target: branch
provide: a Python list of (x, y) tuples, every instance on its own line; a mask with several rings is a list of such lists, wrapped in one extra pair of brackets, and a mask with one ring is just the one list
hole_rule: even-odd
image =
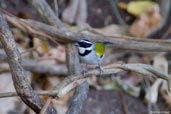
[(81, 67), (79, 59), (78, 53), (76, 49), (73, 45), (74, 44), (68, 44), (66, 47), (66, 55), (68, 72), (70, 75), (73, 74), (80, 74), (81, 72)]
[(78, 86), (73, 96), (74, 97), (72, 97), (70, 102), (71, 102), (69, 106), (69, 108), (66, 114), (81, 114), (82, 109), (84, 104), (88, 97), (89, 87), (89, 85), (87, 81), (85, 81), (79, 86)]
[(46, 61), (47, 62), (42, 61), (38, 62), (34, 60), (24, 59), (23, 62), (22, 66), (23, 66), (25, 70), (29, 70), (29, 71), (38, 73), (43, 74), (53, 75), (54, 77), (54, 75), (59, 76), (66, 76), (67, 74), (67, 69), (65, 65), (56, 65)]
[[(30, 85), (30, 84), (26, 77), (26, 74), (22, 66), (21, 65), (21, 58), (18, 50), (15, 43), (14, 39), (10, 30), (8, 26), (6, 21), (5, 21), (3, 16), (1, 12), (0, 13), (0, 40), (3, 47), (6, 53), (7, 57), (11, 72), (15, 88), (17, 93), (23, 101), (24, 102), (32, 109), (37, 113), (39, 113), (43, 104), (42, 100), (40, 99), (36, 93), (35, 93)], [(48, 107), (47, 113), (50, 114), (55, 114), (56, 112), (52, 108)]]
[[(119, 73), (125, 71), (131, 71), (135, 72), (144, 76), (150, 76), (160, 78), (165, 80), (168, 81), (169, 77), (170, 76), (159, 69), (152, 67), (154, 66), (143, 64), (115, 64), (109, 67), (103, 67), (103, 73), (102, 71), (101, 76), (105, 76), (107, 75)], [(36, 93), (39, 95), (50, 96), (54, 97), (56, 96), (61, 97), (63, 96), (72, 89), (76, 87), (75, 84), (75, 83), (82, 84), (78, 82), (80, 81), (79, 80), (94, 76), (99, 76), (99, 72), (98, 69), (93, 70), (89, 71), (83, 75), (81, 74), (77, 74), (71, 75), (67, 77), (61, 82), (57, 85), (56, 85), (54, 90), (42, 91), (37, 91)], [(6, 93), (0, 93), (0, 98), (16, 96), (18, 95), (14, 92), (8, 92)], [(72, 85), (74, 86), (71, 86)], [(68, 92), (65, 92), (66, 91)]]
[(55, 26), (59, 28), (59, 27), (63, 27), (64, 25), (59, 19), (55, 13), (48, 4), (45, 0), (28, 0), (28, 1), (35, 9), (35, 11), (36, 9), (38, 13), (43, 20), (47, 23), (51, 25)]
[[(140, 64), (114, 64), (113, 66), (107, 67), (108, 68), (103, 67), (103, 71), (101, 75), (101, 76), (105, 76), (107, 75), (119, 73), (123, 71), (132, 71), (140, 74), (144, 76), (151, 76), (163, 79), (167, 81), (169, 76), (170, 75), (166, 74), (160, 70), (151, 66), (152, 65)], [(83, 75), (79, 74), (75, 75), (71, 75), (67, 77), (60, 83), (56, 86), (54, 90), (44, 91), (38, 91), (37, 94), (41, 95), (52, 96), (56, 96), (60, 97), (64, 96), (67, 92), (63, 92), (65, 91), (69, 91), (75, 87), (69, 85), (75, 85), (75, 82), (79, 82), (80, 78), (81, 79), (87, 78), (93, 76), (97, 76), (99, 75), (99, 71), (97, 70), (91, 70)], [(2, 93), (0, 94), (0, 98), (5, 97), (9, 97), (14, 95), (15, 96), (17, 94), (9, 92), (7, 93)]]
[[(77, 85), (80, 85), (80, 86), (77, 87), (75, 92), (73, 96), (70, 101), (69, 108), (66, 114), (80, 114), (82, 110), (84, 104), (88, 97), (89, 87), (89, 85), (87, 81), (83, 80), (81, 80), (81, 85), (79, 84), (78, 81), (73, 84), (73, 86)], [(76, 49), (73, 45), (73, 44), (68, 43), (70, 44), (67, 45), (67, 62), (69, 74), (81, 74), (82, 71), (81, 68), (79, 57)], [(64, 95), (67, 91), (68, 92), (66, 88)], [(83, 82), (85, 83), (82, 83)]]
[[(35, 72), (40, 74), (44, 74), (61, 76), (66, 76), (67, 74), (67, 69), (65, 65), (60, 65), (52, 64), (51, 62), (43, 61), (38, 61), (30, 59), (28, 59), (24, 58), (23, 60), (22, 58), (22, 62), (21, 64), (25, 70), (32, 71), (30, 72)], [(0, 49), (0, 61), (7, 61), (7, 57), (4, 51)], [(10, 70), (8, 66), (9, 65), (3, 64), (5, 65), (1, 65), (0, 68), (0, 72), (9, 72)]]
[[(63, 23), (61, 23), (61, 22), (57, 16), (57, 14), (56, 16), (54, 11), (53, 11), (45, 0), (35, 0), (37, 1), (33, 0), (29, 0), (29, 3), (34, 6), (38, 13), (42, 18), (44, 21), (45, 19), (47, 23), (56, 27), (57, 28), (65, 28)], [(52, 97), (50, 97), (45, 104), (40, 112), (40, 114), (44, 114), (46, 111), (51, 101)]]
[(15, 26), (28, 33), (28, 32), (34, 35), (41, 36), (43, 35), (44, 36), (52, 38), (59, 42), (64, 43), (69, 43), (74, 42), (81, 38), (85, 38), (92, 41), (99, 42), (105, 42), (105, 41), (113, 43), (111, 45), (111, 46), (122, 49), (136, 51), (147, 51), (160, 52), (164, 51), (169, 52), (171, 51), (171, 41), (167, 40), (157, 40), (137, 38), (132, 37), (118, 36), (114, 37), (98, 35), (92, 35), (75, 32), (74, 32), (70, 30), (62, 30), (55, 28), (57, 27), (50, 26), (46, 24), (41, 23), (36, 21), (30, 20), (19, 19), (14, 17), (6, 16), (8, 21)]

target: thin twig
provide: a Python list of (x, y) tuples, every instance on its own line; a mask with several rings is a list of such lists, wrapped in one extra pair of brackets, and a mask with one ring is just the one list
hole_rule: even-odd
[(125, 97), (122, 90), (119, 90), (119, 92), (122, 104), (123, 108), (124, 114), (129, 114), (128, 107), (127, 106)]
[(39, 114), (45, 114), (46, 111), (52, 99), (52, 97), (49, 97), (44, 105), (41, 110)]
[(171, 25), (162, 37), (161, 39), (166, 39), (166, 38), (171, 32)]
[(111, 6), (115, 16), (116, 16), (116, 18), (120, 25), (128, 26), (127, 25), (127, 24), (123, 19), (121, 16), (121, 15), (117, 6), (118, 2), (118, 0), (108, 0)]
[(30, 0), (28, 1), (31, 5), (32, 6), (33, 6), (43, 20), (47, 23), (54, 26), (59, 27), (57, 28), (64, 27), (64, 25), (59, 19), (51, 8), (45, 0)]
[(58, 1), (56, 0), (54, 0), (54, 7), (57, 18), (58, 16)]
[[(37, 60), (23, 58), (22, 61), (21, 65), (22, 65), (24, 69), (29, 71), (34, 72), (41, 74), (46, 74), (54, 76), (66, 76), (68, 73), (66, 65), (63, 64), (57, 65), (47, 61), (35, 61)], [(7, 61), (7, 57), (5, 53), (3, 52), (5, 51), (0, 50), (0, 61)], [(10, 68), (6, 65), (2, 66), (1, 64), (0, 68), (1, 66), (0, 72), (9, 72), (10, 70)]]

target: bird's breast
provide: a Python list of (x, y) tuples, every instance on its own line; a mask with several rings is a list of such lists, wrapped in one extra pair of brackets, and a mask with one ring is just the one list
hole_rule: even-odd
[(97, 56), (95, 51), (90, 51), (92, 52), (88, 52), (90, 53), (84, 56), (80, 56), (81, 63), (82, 62), (88, 64), (94, 65), (98, 64), (101, 60), (102, 59)]

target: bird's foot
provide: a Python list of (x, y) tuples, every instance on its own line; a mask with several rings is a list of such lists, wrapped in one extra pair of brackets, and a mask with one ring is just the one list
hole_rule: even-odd
[(88, 72), (87, 65), (85, 65), (82, 67), (82, 71), (81, 72), (84, 77), (87, 72)]
[(99, 72), (100, 77), (101, 76), (103, 72), (103, 70), (100, 64), (98, 68)]

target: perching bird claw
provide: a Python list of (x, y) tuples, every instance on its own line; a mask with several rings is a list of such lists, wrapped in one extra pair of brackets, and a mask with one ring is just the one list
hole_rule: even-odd
[(100, 61), (98, 64), (99, 70), (98, 68), (99, 72), (100, 77), (101, 76), (103, 72), (102, 67)]

